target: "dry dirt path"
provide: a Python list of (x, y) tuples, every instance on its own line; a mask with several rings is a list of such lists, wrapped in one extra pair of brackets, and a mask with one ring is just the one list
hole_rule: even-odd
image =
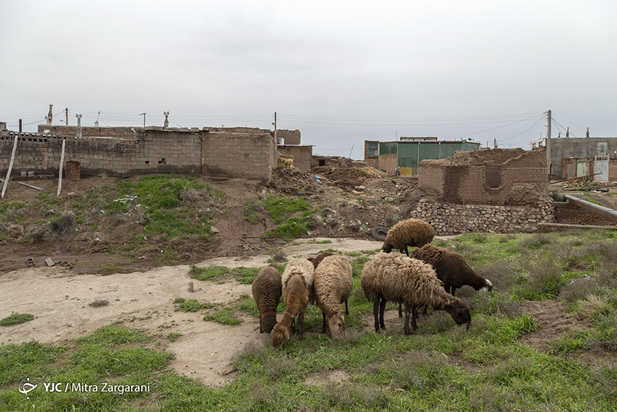
[[(121, 320), (125, 326), (161, 336), (167, 350), (176, 355), (171, 365), (177, 372), (198, 379), (207, 386), (220, 386), (233, 377), (230, 365), (235, 355), (249, 343), (266, 344), (269, 336), (258, 332), (259, 319), (246, 315), (241, 315), (243, 322), (235, 327), (202, 320), (203, 314), (174, 311), (174, 299), (180, 297), (205, 302), (226, 304), (234, 302), (244, 294), (251, 294), (251, 287), (229, 279), (222, 283), (193, 281), (195, 292), (188, 292), (190, 265), (160, 267), (149, 271), (104, 276), (96, 275), (76, 275), (59, 267), (41, 267), (16, 270), (0, 276), (0, 319), (8, 316), (13, 312), (33, 314), (36, 318), (23, 324), (0, 328), (0, 344), (19, 343), (34, 340), (47, 344), (58, 344), (87, 335), (102, 327)], [(322, 244), (314, 242), (324, 239), (306, 239), (285, 245), (280, 251), (288, 257), (308, 257), (329, 248), (344, 252), (379, 249), (383, 242), (348, 239), (331, 239), (332, 243)], [(267, 266), (268, 255), (259, 255), (250, 257), (229, 257), (206, 260), (196, 266), (256, 267)], [(164, 338), (171, 333), (180, 333), (180, 337), (173, 343)], [(90, 306), (94, 301), (109, 301), (105, 306)]]

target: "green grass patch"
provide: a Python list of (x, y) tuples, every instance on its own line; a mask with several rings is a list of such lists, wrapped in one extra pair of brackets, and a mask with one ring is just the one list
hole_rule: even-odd
[(189, 273), (191, 277), (202, 281), (211, 280), (217, 280), (222, 278), (231, 271), (227, 267), (221, 266), (198, 267), (193, 265), (190, 270)]
[(208, 314), (203, 317), (203, 321), (212, 321), (226, 325), (239, 325), (243, 321), (234, 317), (232, 308), (221, 308), (214, 313)]
[(295, 212), (302, 211), (309, 211), (310, 205), (303, 197), (295, 198), (295, 199), (284, 197), (278, 197), (271, 195), (262, 201), (266, 210), (277, 224), (283, 223), (283, 218)]
[(208, 302), (201, 303), (194, 299), (185, 300), (182, 298), (178, 299), (178, 297), (174, 302), (177, 306), (175, 310), (185, 312), (196, 312), (203, 309), (209, 309), (217, 306)]
[(34, 315), (30, 314), (22, 314), (14, 312), (10, 315), (0, 320), (0, 326), (10, 326), (25, 323), (29, 321), (34, 319)]

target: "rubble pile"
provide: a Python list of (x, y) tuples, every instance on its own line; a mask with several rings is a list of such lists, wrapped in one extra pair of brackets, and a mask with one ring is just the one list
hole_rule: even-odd
[(311, 172), (318, 176), (325, 178), (328, 183), (341, 188), (347, 191), (351, 191), (356, 189), (356, 187), (364, 185), (367, 179), (376, 178), (387, 178), (386, 174), (372, 167), (350, 168), (336, 168), (325, 166), (318, 167), (315, 167)]

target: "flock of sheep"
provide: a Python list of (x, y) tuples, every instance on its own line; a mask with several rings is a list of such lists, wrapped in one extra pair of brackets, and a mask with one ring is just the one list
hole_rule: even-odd
[[(410, 323), (413, 331), (417, 330), (418, 309), (426, 310), (429, 305), (436, 310), (446, 310), (458, 325), (471, 323), (470, 309), (462, 300), (454, 296), (457, 288), (467, 285), (477, 290), (492, 290), (492, 284), (474, 271), (459, 253), (430, 244), (436, 233), (431, 225), (419, 219), (409, 219), (395, 224), (387, 235), (380, 253), (373, 256), (364, 266), (361, 276), (361, 285), (365, 296), (373, 305), (375, 332), (384, 329), (384, 309), (388, 301), (399, 303), (399, 317), (402, 317), (402, 305), (406, 306), (404, 329), (406, 335), (411, 334)], [(334, 339), (339, 338), (345, 329), (345, 315), (349, 314), (347, 302), (352, 290), (352, 267), (345, 257), (329, 253), (322, 253), (312, 259), (297, 258), (289, 262), (282, 275), (275, 268), (267, 267), (261, 270), (252, 284), (252, 294), (260, 313), (260, 332), (271, 333), (273, 347), (279, 347), (289, 340), (292, 334), (296, 333), (299, 340), (303, 340), (303, 324), (305, 311), (309, 303), (314, 304), (322, 311), (323, 319), (322, 333), (327, 333), (328, 327)], [(276, 311), (282, 296), (287, 307), (281, 320), (277, 322)], [(409, 256), (408, 246), (416, 247)], [(345, 303), (345, 314), (341, 309), (341, 303)], [(406, 254), (391, 251), (397, 249)]]

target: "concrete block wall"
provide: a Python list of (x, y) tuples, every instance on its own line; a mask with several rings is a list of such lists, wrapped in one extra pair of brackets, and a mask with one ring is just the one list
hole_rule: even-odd
[(201, 173), (207, 176), (218, 177), (242, 177), (252, 179), (270, 180), (274, 163), (276, 145), (271, 134), (225, 133), (204, 133), (202, 137), (201, 162), (202, 166)]
[[(201, 137), (197, 134), (172, 135), (166, 134), (146, 133), (133, 142), (118, 138), (86, 138), (64, 137), (53, 135), (23, 134), (19, 135), (13, 170), (16, 176), (22, 172), (34, 171), (36, 175), (58, 175), (62, 148), (62, 140), (65, 139), (65, 161), (76, 161), (80, 163), (81, 175), (86, 176), (105, 174), (112, 176), (128, 176), (136, 174), (157, 173), (178, 173), (199, 174), (201, 170)], [(0, 172), (7, 173), (15, 136), (4, 132), (0, 138)]]
[[(115, 137), (127, 139), (133, 139), (135, 135), (131, 127), (96, 127), (82, 126), (82, 137)], [(38, 134), (52, 134), (66, 136), (76, 136), (77, 132), (77, 126), (46, 125), (38, 125)]]

